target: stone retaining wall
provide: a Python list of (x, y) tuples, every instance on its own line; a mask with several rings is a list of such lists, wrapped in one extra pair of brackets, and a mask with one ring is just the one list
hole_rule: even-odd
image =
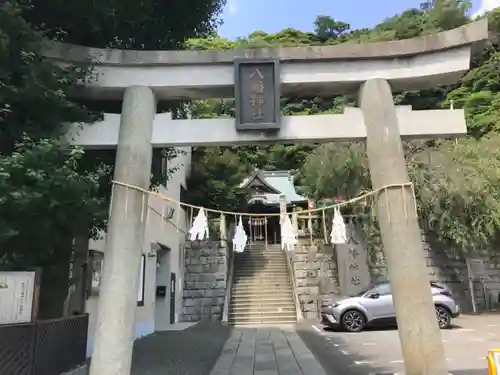
[[(348, 226), (348, 243), (341, 245), (332, 246), (319, 239), (312, 240), (308, 237), (299, 237), (299, 243), (291, 255), (298, 298), (300, 302), (302, 312), (305, 318), (317, 318), (320, 305), (335, 296), (355, 295), (372, 283), (377, 281), (388, 280), (388, 271), (382, 256), (371, 256), (366, 249), (362, 237), (353, 226)], [(433, 251), (427, 240), (423, 237), (424, 248), (430, 280), (441, 282), (452, 289), (464, 311), (472, 311), (472, 304), (469, 289), (469, 276), (465, 260), (453, 252)], [(472, 270), (475, 302), (478, 311), (494, 308), (500, 308), (500, 266), (498, 262), (484, 261), (483, 270)]]
[(318, 316), (318, 308), (323, 300), (338, 294), (338, 280), (336, 264), (333, 255), (332, 247), (328, 245), (325, 246), (323, 241), (316, 240), (313, 245), (308, 237), (306, 238), (299, 238), (299, 243), (291, 255), (291, 261), (294, 271), (296, 290), (303, 315), (307, 318), (314, 318)]
[(204, 320), (220, 320), (223, 309), (226, 287), (226, 268), (228, 264), (228, 248), (226, 242), (216, 241), (194, 241), (187, 244), (185, 255), (185, 270), (183, 296), (183, 313), (180, 321), (189, 322)]

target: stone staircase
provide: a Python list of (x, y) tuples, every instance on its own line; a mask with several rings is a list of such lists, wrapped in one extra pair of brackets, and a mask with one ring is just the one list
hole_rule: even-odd
[(249, 246), (244, 253), (236, 253), (234, 264), (234, 279), (232, 288), (231, 301), (229, 308), (228, 325), (255, 325), (288, 324), (296, 323), (296, 313), (292, 287), (290, 283), (288, 270), (285, 255), (279, 245), (266, 245), (262, 243)]

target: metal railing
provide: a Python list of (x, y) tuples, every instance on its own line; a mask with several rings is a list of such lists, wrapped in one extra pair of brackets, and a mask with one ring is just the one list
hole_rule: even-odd
[(235, 255), (232, 249), (232, 244), (228, 243), (227, 246), (228, 246), (229, 260), (228, 258), (229, 264), (227, 270), (226, 284), (226, 288), (224, 304), (222, 318), (222, 324), (228, 324), (229, 316), (229, 308), (231, 301), (232, 288), (234, 277), (234, 263)]
[(20, 324), (4, 325), (0, 326), (0, 375), (59, 375), (77, 367), (86, 361), (88, 315), (84, 314), (65, 318)]
[(291, 258), (292, 256), (291, 252), (289, 252), (285, 249), (284, 248), (285, 255), (288, 271), (289, 278), (292, 288), (292, 294), (293, 296), (296, 313), (296, 318), (298, 323), (303, 317), (302, 310), (301, 311), (300, 301), (298, 297), (296, 286), (295, 277), (295, 273)]

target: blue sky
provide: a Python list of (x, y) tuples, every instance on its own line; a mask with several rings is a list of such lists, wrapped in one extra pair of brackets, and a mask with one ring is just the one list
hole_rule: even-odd
[[(419, 7), (420, 0), (360, 0), (354, 1), (334, 0), (229, 0), (222, 16), (224, 23), (220, 28), (219, 32), (221, 36), (231, 39), (241, 36), (245, 36), (253, 31), (262, 30), (269, 33), (273, 33), (285, 28), (289, 27), (305, 31), (311, 31), (313, 27), (313, 21), (317, 15), (330, 15), (336, 20), (342, 21), (350, 24), (352, 28), (371, 27), (382, 21), (383, 19), (412, 7)], [(492, 8), (500, 5), (500, 0), (473, 0), (472, 14), (482, 8)]]

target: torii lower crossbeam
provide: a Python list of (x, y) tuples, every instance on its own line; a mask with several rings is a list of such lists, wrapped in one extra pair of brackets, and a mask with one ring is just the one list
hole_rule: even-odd
[[(152, 146), (156, 148), (194, 146), (208, 146), (241, 145), (267, 142), (274, 143), (312, 142), (321, 143), (337, 141), (353, 141), (366, 139), (367, 132), (361, 108), (346, 108), (343, 114), (314, 115), (310, 116), (287, 116), (282, 118), (282, 125), (280, 131), (273, 133), (254, 131), (237, 132), (234, 125), (234, 119), (228, 118), (188, 120), (172, 120), (169, 113), (156, 114), (153, 125)], [(404, 140), (415, 139), (432, 139), (454, 137), (466, 134), (466, 124), (463, 110), (430, 110), (414, 111), (408, 106), (396, 107), (400, 135)], [(106, 114), (103, 121), (93, 124), (85, 125), (81, 128), (73, 124), (67, 136), (76, 144), (81, 145), (86, 148), (103, 149), (112, 149), (117, 147), (120, 124), (120, 114)]]

